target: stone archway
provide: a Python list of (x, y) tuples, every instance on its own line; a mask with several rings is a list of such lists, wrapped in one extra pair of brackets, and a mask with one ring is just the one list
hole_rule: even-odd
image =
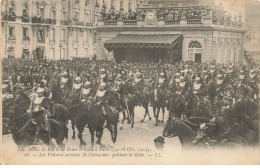
[(189, 61), (191, 61), (201, 63), (202, 59), (202, 47), (201, 43), (200, 43), (197, 41), (191, 41), (189, 44), (188, 49), (188, 53)]

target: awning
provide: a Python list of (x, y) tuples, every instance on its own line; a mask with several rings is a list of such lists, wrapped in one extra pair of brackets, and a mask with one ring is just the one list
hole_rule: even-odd
[(173, 47), (181, 42), (182, 42), (182, 38), (183, 36), (179, 34), (148, 34), (150, 35), (144, 34), (118, 34), (114, 39), (106, 41), (104, 44), (105, 48), (109, 51), (112, 51), (113, 49), (126, 48), (144, 48), (149, 49), (147, 48), (165, 49), (169, 49)]

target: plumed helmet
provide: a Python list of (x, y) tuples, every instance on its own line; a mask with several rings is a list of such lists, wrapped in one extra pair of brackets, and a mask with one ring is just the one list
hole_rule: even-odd
[(89, 87), (91, 84), (91, 83), (92, 82), (86, 81), (84, 85), (85, 87)]
[(100, 83), (99, 89), (102, 90), (104, 90), (106, 86), (106, 84), (107, 83), (104, 82)]
[(77, 76), (75, 79), (75, 81), (80, 81), (81, 80), (80, 77)]
[(137, 78), (140, 78), (141, 77), (141, 73), (139, 72), (137, 72), (136, 75)]
[(42, 93), (46, 90), (44, 88), (40, 87), (39, 86), (36, 92), (37, 93)]

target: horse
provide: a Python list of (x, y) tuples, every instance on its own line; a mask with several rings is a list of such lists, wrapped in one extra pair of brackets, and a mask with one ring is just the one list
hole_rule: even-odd
[[(59, 122), (53, 119), (47, 119), (46, 121), (46, 112), (42, 110), (43, 111), (40, 111), (35, 114), (36, 116), (36, 121), (38, 130), (38, 136), (45, 144), (50, 146), (57, 147), (57, 145), (62, 149), (64, 149), (65, 146), (63, 142), (65, 138), (68, 139), (68, 130), (65, 124), (66, 123)], [(48, 129), (44, 128), (44, 126), (48, 127)]]
[[(44, 98), (42, 102), (42, 104), (43, 108), (54, 113), (52, 116), (47, 116), (51, 119), (53, 119), (59, 122), (61, 122), (62, 125), (65, 125), (64, 130), (65, 134), (67, 129), (66, 124), (68, 121), (68, 111), (66, 107), (64, 105), (60, 104), (54, 104), (54, 103), (51, 99), (47, 98)], [(29, 107), (31, 102), (31, 100), (27, 94), (20, 90), (21, 91), (16, 92), (16, 93), (14, 96), (14, 101), (16, 102), (17, 106), (21, 108), (26, 111)], [(69, 135), (65, 135), (66, 140), (68, 136)]]
[(69, 113), (68, 117), (71, 121), (72, 127), (73, 132), (72, 139), (75, 139), (75, 125), (78, 130), (78, 137), (80, 140), (80, 146), (84, 145), (85, 146), (86, 144), (84, 140), (82, 138), (82, 134), (87, 123), (87, 109), (86, 105), (82, 102), (80, 100), (79, 96), (75, 94), (71, 93), (70, 93), (66, 102), (68, 109)]
[(87, 120), (88, 126), (91, 136), (91, 142), (92, 148), (94, 145), (94, 134), (96, 130), (96, 137), (99, 139), (96, 142), (96, 143), (101, 145), (101, 140), (103, 133), (103, 128), (105, 121), (105, 116), (103, 114), (102, 109), (98, 106), (96, 105), (94, 105), (90, 107), (87, 114)]
[(164, 122), (165, 109), (166, 103), (166, 95), (162, 93), (162, 90), (160, 89), (155, 88), (153, 91), (153, 95), (152, 98), (151, 103), (153, 107), (154, 116), (156, 120), (155, 126), (158, 126), (159, 118), (160, 109), (162, 109), (162, 118), (161, 122)]
[(180, 119), (176, 118), (174, 118), (170, 117), (167, 122), (165, 127), (163, 131), (163, 136), (166, 137), (174, 137), (178, 136), (181, 144), (183, 148), (190, 147), (193, 145), (192, 142), (197, 136), (197, 133), (193, 129)]
[(19, 106), (20, 105), (15, 104), (14, 107), (12, 114), (10, 117), (9, 121), (10, 131), (11, 129), (12, 138), (17, 145), (20, 146), (29, 146), (34, 144), (36, 139), (36, 134), (37, 130), (36, 125), (31, 122), (31, 116), (30, 114), (26, 112), (27, 111)]
[(107, 123), (107, 127), (109, 130), (111, 134), (111, 138), (114, 144), (116, 142), (117, 134), (117, 128), (119, 117), (119, 112), (123, 111), (122, 107), (120, 103), (120, 101), (119, 94), (115, 92), (111, 91), (108, 91), (108, 98), (107, 103), (105, 107), (105, 109), (107, 113), (106, 117)]

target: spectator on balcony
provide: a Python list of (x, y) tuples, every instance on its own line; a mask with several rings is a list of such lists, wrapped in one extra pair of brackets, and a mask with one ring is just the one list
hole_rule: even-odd
[(27, 9), (23, 9), (23, 13), (22, 17), (23, 21), (29, 21), (30, 16), (29, 15)]
[(15, 21), (16, 17), (16, 14), (14, 10), (12, 9), (14, 8), (10, 8), (9, 10), (9, 14), (8, 18), (10, 18), (7, 20), (11, 21)]
[(9, 12), (5, 11), (3, 12), (2, 12), (1, 16), (2, 14), (2, 20), (8, 20), (8, 13)]

